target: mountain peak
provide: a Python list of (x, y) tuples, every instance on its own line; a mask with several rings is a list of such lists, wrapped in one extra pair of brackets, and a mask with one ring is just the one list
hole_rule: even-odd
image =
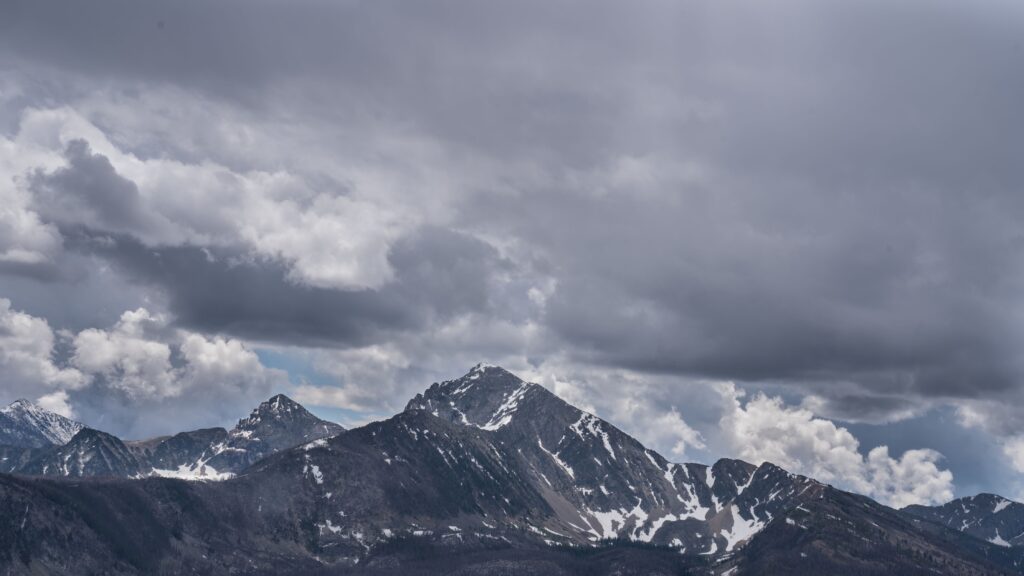
[(249, 416), (240, 420), (232, 432), (235, 433), (246, 430), (251, 431), (268, 425), (273, 422), (281, 423), (286, 422), (310, 420), (319, 420), (300, 404), (283, 394), (278, 394), (262, 402), (252, 410)]
[(1013, 501), (1000, 495), (992, 493), (980, 493), (976, 495), (968, 497), (969, 500), (975, 501), (979, 500), (985, 502), (991, 501), (992, 502), (1001, 502), (1005, 501), (1009, 502), (1013, 502)]
[(490, 364), (481, 362), (472, 367), (466, 376), (471, 376), (475, 374), (479, 374), (482, 375), (488, 372), (494, 372), (508, 374), (512, 373), (500, 366)]
[(527, 396), (539, 393), (556, 398), (539, 385), (526, 382), (504, 368), (480, 363), (460, 378), (434, 384), (423, 393), (417, 395), (407, 404), (406, 411), (421, 410), (446, 419), (488, 430), (497, 430), (510, 422), (517, 411), (521, 401)]
[(287, 396), (283, 394), (277, 394), (261, 404), (257, 409), (262, 411), (281, 412), (288, 412), (296, 410), (301, 410), (305, 411), (304, 407)]
[(49, 445), (63, 445), (82, 429), (83, 425), (53, 412), (48, 411), (32, 401), (23, 398), (14, 401), (9, 405), (0, 409), (0, 444), (28, 447), (41, 447)]
[(278, 394), (256, 406), (247, 418), (241, 419), (233, 429), (229, 431), (229, 446), (243, 452), (258, 453), (274, 451), (306, 442), (335, 435), (344, 430), (340, 425), (325, 421), (317, 417), (300, 404), (283, 394)]
[(436, 386), (442, 391), (449, 395), (456, 397), (463, 395), (473, 388), (483, 388), (493, 391), (503, 391), (508, 392), (529, 384), (511, 372), (499, 366), (482, 363), (473, 366), (463, 377), (443, 382)]
[(518, 376), (500, 366), (483, 363), (478, 363), (471, 368), (468, 372), (461, 377), (453, 380), (449, 380), (441, 383), (442, 388), (454, 389), (463, 388), (468, 384), (507, 385), (515, 386), (524, 382)]
[(38, 408), (38, 405), (33, 402), (25, 398), (21, 398), (11, 402), (6, 409), (23, 408), (27, 409), (34, 408)]

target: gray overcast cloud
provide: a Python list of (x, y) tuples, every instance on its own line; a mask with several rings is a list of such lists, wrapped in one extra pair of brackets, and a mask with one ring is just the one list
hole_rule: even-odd
[[(1024, 113), (1024, 5), (1018, 2), (446, 2), (196, 1), (174, 2), (13, 0), (0, 6), (0, 364), (0, 402), (32, 396), (115, 433), (142, 436), (231, 421), (275, 389), (356, 423), (393, 412), (431, 381), (455, 377), (480, 360), (504, 365), (601, 414), (674, 458), (772, 457), (799, 471), (850, 478), (850, 486), (867, 492), (871, 476), (840, 468), (810, 448), (821, 430), (862, 461), (922, 462), (953, 473), (952, 490), (961, 491), (957, 434), (942, 433), (915, 458), (871, 450), (886, 431), (951, 426), (988, 437), (1005, 473), (983, 489), (1024, 496), (1024, 417), (1010, 408), (1024, 402)], [(791, 445), (752, 446), (742, 440), (772, 422), (792, 426)], [(862, 445), (846, 427), (871, 430), (872, 445)]]

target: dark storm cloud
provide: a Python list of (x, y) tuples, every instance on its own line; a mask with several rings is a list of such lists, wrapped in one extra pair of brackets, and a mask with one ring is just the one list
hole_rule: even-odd
[(30, 176), (29, 188), (33, 193), (35, 210), (44, 220), (71, 226), (87, 225), (116, 232), (154, 234), (167, 225), (146, 212), (143, 208), (137, 187), (134, 183), (118, 174), (106, 156), (93, 153), (88, 143), (83, 140), (73, 140), (66, 147), (64, 155), (68, 165), (51, 173), (38, 171)]
[(193, 247), (148, 248), (130, 237), (95, 236), (82, 230), (68, 240), (70, 249), (100, 256), (122, 271), (134, 283), (155, 288), (164, 298), (179, 325), (204, 332), (223, 333), (258, 341), (285, 344), (344, 346), (364, 346), (379, 342), (398, 332), (421, 329), (459, 314), (491, 310), (491, 294), (499, 291), (492, 286), (494, 274), (508, 266), (490, 246), (472, 237), (439, 228), (423, 228), (396, 243), (389, 258), (395, 270), (395, 280), (381, 289), (341, 290), (312, 287), (289, 281), (287, 264), (248, 257), (236, 251), (232, 254)]
[[(729, 214), (725, 219), (708, 219), (704, 211), (632, 209), (623, 202), (596, 201), (594, 221), (611, 221), (627, 213), (637, 229), (622, 233), (577, 225), (564, 234), (551, 225), (529, 230), (540, 236), (547, 229), (553, 244), (572, 248), (559, 263), (568, 272), (548, 306), (549, 324), (571, 342), (583, 342), (590, 359), (642, 369), (748, 380), (783, 379), (821, 382), (852, 380), (879, 391), (970, 396), (1019, 384), (1018, 324), (1004, 312), (1016, 305), (1020, 278), (1004, 277), (1006, 270), (1020, 271), (1016, 239), (994, 237), (1013, 229), (1014, 202), (1007, 202), (1007, 214), (986, 214), (972, 226), (958, 225), (960, 201), (938, 198), (949, 209), (925, 215), (913, 202), (902, 209), (883, 199), (866, 196), (855, 201), (865, 213), (817, 211), (791, 222), (764, 215)], [(958, 251), (939, 248), (954, 228), (960, 231)], [(650, 246), (647, 262), (630, 261), (628, 254)], [(937, 200), (919, 196), (923, 205)]]
[[(466, 312), (528, 314), (520, 291), (496, 292), (493, 278), (511, 264), (471, 234), (509, 241), (544, 264), (536, 284), (552, 281), (544, 314), (534, 318), (560, 340), (550, 353), (564, 352), (577, 361), (657, 373), (796, 384), (829, 398), (835, 412), (878, 419), (917, 398), (998, 396), (1021, 389), (1024, 193), (1024, 151), (1022, 8), (1016, 3), (857, 2), (705, 3), (445, 3), (420, 6), (383, 2), (180, 2), (165, 7), (135, 2), (99, 2), (71, 9), (59, 2), (9, 2), (1, 12), (0, 57), (9, 66), (56, 70), (133, 90), (139, 85), (176, 85), (233, 106), (259, 108), (272, 121), (314, 126), (370, 143), (380, 128), (398, 125), (463, 161), (444, 168), (469, 171), (485, 163), (513, 167), (468, 190), (453, 190), (454, 218), (466, 234), (427, 232), (401, 241), (389, 253), (396, 280), (374, 291), (310, 288), (289, 281), (286, 265), (265, 259), (229, 265), (221, 253), (211, 260), (199, 247), (147, 248), (126, 237), (111, 247), (77, 247), (104, 255), (138, 282), (160, 287), (180, 323), (196, 328), (282, 342), (369, 344)], [(94, 154), (74, 174), (107, 175)], [(109, 189), (128, 199), (131, 190), (112, 181)]]

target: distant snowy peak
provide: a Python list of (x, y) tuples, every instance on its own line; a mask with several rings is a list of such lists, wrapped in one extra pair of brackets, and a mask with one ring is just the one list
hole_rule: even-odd
[(7, 445), (39, 448), (50, 445), (62, 445), (67, 443), (80, 431), (84, 428), (83, 424), (46, 410), (29, 400), (19, 399), (4, 408), (0, 408), (0, 445)]
[(319, 439), (334, 436), (344, 431), (342, 426), (318, 418), (301, 405), (283, 394), (279, 394), (261, 403), (247, 418), (239, 420), (236, 426), (228, 432), (226, 439), (214, 441), (189, 468), (198, 469), (203, 466), (218, 473), (237, 473), (260, 459), (278, 451)]
[(232, 436), (240, 436), (251, 437), (252, 433), (267, 427), (314, 427), (318, 425), (322, 428), (332, 430), (336, 433), (344, 430), (341, 426), (318, 418), (300, 404), (283, 394), (278, 394), (263, 402), (251, 412), (247, 418), (239, 420), (235, 428), (230, 431)]
[(1024, 546), (1024, 504), (1019, 503), (994, 494), (983, 493), (975, 496), (961, 498), (939, 506), (910, 506), (903, 510), (908, 513), (972, 535), (997, 545), (1007, 547)]
[(279, 394), (263, 402), (251, 412), (249, 416), (239, 421), (234, 430), (253, 430), (268, 421), (281, 420), (290, 420), (315, 417), (299, 404), (283, 394)]

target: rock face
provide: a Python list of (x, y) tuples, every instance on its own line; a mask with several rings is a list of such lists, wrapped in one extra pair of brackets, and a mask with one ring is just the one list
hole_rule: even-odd
[(940, 506), (908, 506), (904, 512), (971, 535), (997, 545), (1007, 547), (1024, 547), (1024, 505), (993, 494), (980, 494), (976, 496), (958, 499)]
[(27, 400), (22, 399), (0, 409), (0, 445), (4, 446), (24, 448), (40, 448), (49, 446), (66, 444), (76, 434), (85, 427), (82, 424), (46, 410)]
[(250, 457), (301, 437), (306, 443), (265, 456), (225, 482), (184, 482), (168, 479), (76, 481), (0, 476), (0, 567), (15, 572), (145, 574), (210, 573), (338, 574), (994, 574), (1019, 573), (1020, 550), (996, 545), (934, 522), (914, 517), (773, 466), (723, 459), (711, 466), (671, 463), (610, 424), (497, 367), (477, 366), (462, 378), (433, 385), (393, 418), (325, 438), (334, 428), (320, 427), (287, 398), (272, 398), (230, 432), (219, 429), (192, 432), (124, 448), (169, 467), (187, 465), (199, 447), (215, 445), (199, 459), (208, 464)]

